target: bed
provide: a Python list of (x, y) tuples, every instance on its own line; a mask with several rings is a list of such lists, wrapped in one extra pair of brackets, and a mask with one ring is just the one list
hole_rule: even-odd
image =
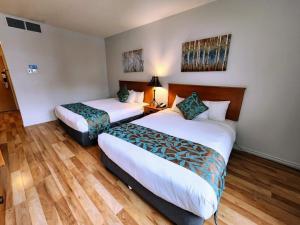
[[(146, 201), (153, 206), (174, 223), (180, 225), (199, 225), (212, 216), (216, 212), (219, 200), (212, 188), (203, 178), (185, 168), (149, 152), (145, 151), (141, 148), (116, 136), (106, 133), (102, 133), (98, 138), (99, 145), (102, 150), (101, 159), (105, 166), (136, 192)], [(168, 106), (171, 107), (177, 93), (182, 97), (187, 97), (193, 92), (197, 92), (204, 100), (217, 101), (229, 100), (230, 104), (226, 116), (226, 120), (221, 122), (208, 120), (194, 121), (186, 120), (179, 114), (169, 109), (167, 109), (131, 122), (132, 126), (139, 126), (179, 138), (203, 145), (216, 150), (223, 158), (227, 165), (236, 136), (236, 121), (238, 120), (245, 89), (243, 88), (202, 86), (174, 84), (169, 84)], [(141, 142), (147, 143), (150, 141), (141, 139)]]
[[(127, 85), (128, 90), (132, 90), (140, 92), (144, 92), (144, 102), (140, 104), (138, 103), (122, 103), (117, 100), (119, 99), (113, 98), (104, 99), (82, 102), (86, 105), (96, 109), (104, 110), (109, 115), (110, 121), (110, 127), (112, 127), (141, 118), (143, 115), (143, 106), (150, 102), (152, 97), (152, 93), (150, 87), (147, 86), (147, 82), (122, 81), (118, 81), (120, 86)], [(97, 143), (97, 138), (91, 138), (88, 131), (89, 127), (86, 119), (82, 116), (73, 112), (66, 108), (62, 106), (56, 106), (54, 112), (59, 121), (62, 126), (70, 136), (83, 146), (88, 146)]]

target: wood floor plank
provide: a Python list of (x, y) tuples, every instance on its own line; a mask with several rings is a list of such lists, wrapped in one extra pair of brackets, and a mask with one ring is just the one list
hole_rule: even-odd
[[(61, 166), (59, 170), (57, 166), (55, 163), (50, 163), (50, 160), (48, 166), (50, 170), (54, 180), (64, 199), (60, 199), (56, 204), (56, 208), (58, 209), (58, 212), (62, 219), (63, 224), (85, 224), (87, 225), (92, 224), (85, 211), (79, 201), (74, 194), (71, 189), (62, 175), (64, 172), (62, 171), (63, 167)], [(76, 218), (76, 222), (73, 221), (73, 218)], [(55, 155), (52, 156), (55, 157)]]
[(1, 210), (0, 213), (0, 225), (5, 225), (5, 210)]
[(2, 130), (0, 132), (0, 144), (7, 143), (7, 139), (6, 132)]
[(138, 224), (130, 215), (127, 211), (123, 209), (123, 210), (120, 211), (117, 215), (118, 217), (124, 225), (138, 225)]
[(55, 181), (51, 175), (50, 174), (47, 178), (46, 177), (44, 181), (45, 183), (45, 187), (47, 192), (53, 201), (56, 202), (58, 201), (63, 197), (56, 184)]
[(96, 206), (103, 217), (106, 224), (113, 225), (121, 225), (121, 223), (117, 217), (115, 215), (110, 209), (107, 204), (103, 199), (94, 188), (88, 181), (84, 175), (76, 168), (74, 164), (72, 165), (72, 161), (71, 161), (67, 164), (72, 166), (70, 167), (69, 168), (74, 177), (76, 177), (76, 178), (91, 200), (95, 205)]
[(89, 173), (85, 166), (76, 158), (72, 158), (72, 161), (76, 167), (85, 177), (85, 178), (89, 183), (95, 190), (104, 200), (108, 206), (116, 216), (123, 208), (123, 207), (104, 186), (92, 173)]
[(27, 200), (28, 206), (28, 208), (31, 219), (33, 225), (47, 225), (47, 223), (45, 215), (42, 207), (39, 198), (35, 198), (28, 201)]
[(226, 204), (231, 206), (231, 208), (236, 208), (240, 213), (242, 209), (245, 213), (243, 214), (246, 215), (246, 213), (248, 217), (252, 217), (252, 219), (256, 221), (257, 224), (266, 224), (264, 225), (271, 224), (269, 225), (274, 224), (272, 225), (279, 224), (284, 224), (283, 222), (271, 216), (259, 209), (249, 204), (234, 196), (227, 193), (224, 193), (222, 200), (226, 200)]
[(25, 201), (26, 199), (23, 183), (22, 179), (22, 175), (20, 171), (19, 170), (12, 173), (11, 172), (11, 177), (13, 197), (13, 202), (14, 206), (15, 206)]
[(49, 161), (47, 162), (46, 163), (46, 164), (56, 184), (62, 195), (65, 196), (67, 195), (67, 191), (71, 189), (64, 183), (62, 178), (59, 176), (59, 172), (55, 165)]
[[(56, 197), (59, 195), (55, 194), (54, 195), (51, 193), (57, 193), (57, 187), (55, 187), (51, 185), (51, 190), (49, 190), (49, 184), (45, 183), (48, 181), (43, 181), (45, 182), (40, 182), (37, 186), (37, 190), (41, 203), (44, 212), (48, 225), (54, 225), (61, 221), (56, 209), (55, 204), (57, 202), (62, 198), (61, 194), (60, 197)], [(51, 176), (49, 176), (44, 180), (51, 180)]]
[[(0, 113), (0, 146), (4, 159), (7, 163), (7, 175), (5, 189), (5, 210), (2, 210), (3, 220), (8, 225), (22, 224), (27, 225), (43, 224), (54, 225), (78, 224), (87, 225), (97, 224), (114, 225), (135, 225), (140, 224), (145, 225), (168, 225), (172, 223), (144, 201), (104, 167), (100, 160), (101, 151), (97, 146), (93, 146), (84, 148), (68, 136), (57, 122), (51, 122), (24, 128), (19, 112)], [(269, 225), (300, 225), (300, 171), (246, 153), (233, 151), (228, 167), (228, 175), (226, 179), (226, 187), (219, 206), (219, 225), (250, 225), (254, 224)], [(204, 225), (213, 225), (214, 221), (211, 217)]]
[(18, 170), (19, 170), (19, 165), (20, 165), (19, 161), (19, 157), (18, 153), (11, 149), (15, 147), (9, 147), (9, 158), (8, 163), (10, 172), (12, 173)]
[(277, 206), (269, 203), (265, 200), (261, 198), (257, 198), (252, 194), (241, 192), (234, 186), (232, 187), (228, 187), (229, 185), (228, 183), (226, 189), (227, 193), (236, 197), (240, 199), (240, 200), (249, 204), (256, 208), (261, 210), (267, 214), (285, 223), (285, 224), (289, 224), (298, 225), (299, 223), (300, 218), (296, 216), (285, 210), (283, 210)]
[[(88, 219), (87, 218), (82, 220), (81, 218), (82, 212), (78, 211), (74, 211), (72, 205), (70, 208), (70, 204), (67, 203), (71, 201), (69, 199), (69, 201), (64, 198), (61, 198), (59, 201), (55, 202), (55, 206), (57, 210), (59, 217), (60, 218), (62, 223), (65, 224), (87, 224), (87, 225), (90, 224)], [(68, 196), (65, 197), (68, 199)], [(72, 198), (71, 196), (70, 198)]]
[(66, 201), (67, 204), (76, 220), (77, 223), (80, 224), (92, 225), (93, 224), (91, 220), (90, 219), (82, 206), (79, 201), (76, 197), (75, 195), (71, 194), (67, 195), (69, 196), (64, 197)]
[(0, 167), (1, 167), (5, 166), (5, 162), (3, 157), (1, 149), (0, 150)]
[(7, 209), (5, 212), (5, 225), (16, 225), (16, 219), (15, 212), (15, 208), (9, 208), (11, 209)]
[[(24, 188), (24, 190), (26, 190), (32, 187), (34, 184), (32, 175), (27, 161), (26, 158), (24, 158), (21, 163), (20, 171), (21, 171), (22, 180)], [(24, 153), (24, 157), (25, 157), (25, 153), (23, 152)]]
[(28, 209), (27, 203), (25, 202), (23, 202), (16, 206), (15, 207), (16, 224), (19, 225), (32, 225), (30, 215)]
[(219, 209), (221, 212), (221, 216), (220, 214), (219, 219), (225, 223), (226, 224), (236, 224), (251, 225), (255, 225), (256, 223), (234, 210), (226, 205), (220, 205)]
[(108, 206), (112, 211), (116, 216), (123, 208), (121, 204), (110, 194), (107, 190), (93, 175), (94, 174), (90, 174), (86, 176), (86, 178), (89, 183), (104, 200)]
[(53, 148), (58, 155), (61, 160), (69, 159), (70, 158), (76, 156), (63, 144), (65, 143), (56, 143), (52, 145), (53, 147)]
[[(74, 194), (79, 201), (82, 207), (83, 207), (89, 218), (91, 220), (93, 224), (103, 224), (104, 220), (102, 214), (100, 213), (95, 205), (88, 196), (85, 191), (74, 176), (72, 175), (68, 169), (65, 169), (63, 175), (71, 189)], [(63, 166), (60, 167), (63, 168)]]

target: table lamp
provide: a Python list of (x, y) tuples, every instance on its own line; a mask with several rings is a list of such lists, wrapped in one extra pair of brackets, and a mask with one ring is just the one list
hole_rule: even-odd
[(151, 80), (150, 81), (147, 86), (149, 86), (153, 87), (153, 99), (150, 104), (150, 105), (157, 106), (158, 104), (158, 103), (155, 98), (155, 91), (156, 93), (155, 87), (162, 87), (162, 86), (159, 80), (158, 76), (152, 76)]

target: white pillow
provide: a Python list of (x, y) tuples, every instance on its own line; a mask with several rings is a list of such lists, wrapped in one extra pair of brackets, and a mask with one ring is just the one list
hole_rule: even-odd
[(136, 96), (135, 102), (138, 103), (143, 103), (144, 99), (144, 92), (135, 92)]
[(176, 105), (184, 100), (186, 98), (182, 98), (176, 95), (175, 99), (171, 108), (172, 111), (176, 112), (181, 113), (181, 111), (179, 109)]
[(205, 105), (206, 105), (209, 107), (208, 114), (208, 118), (212, 120), (221, 121), (225, 121), (225, 119), (228, 107), (230, 103), (230, 101), (203, 101)]
[(129, 103), (134, 103), (136, 100), (136, 92), (132, 90), (129, 90), (129, 94), (128, 98), (126, 102)]

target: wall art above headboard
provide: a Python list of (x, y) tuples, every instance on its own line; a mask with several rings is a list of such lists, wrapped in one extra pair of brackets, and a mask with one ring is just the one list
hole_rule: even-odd
[(181, 72), (190, 72), (213, 71), (226, 71), (227, 67), (228, 56), (231, 39), (231, 34), (223, 35), (204, 39), (187, 42), (182, 44), (182, 57)]
[(134, 50), (126, 52), (125, 51), (122, 55), (123, 59), (123, 71), (124, 73), (137, 72), (143, 72), (144, 70), (143, 50), (144, 49), (137, 49), (139, 50)]

